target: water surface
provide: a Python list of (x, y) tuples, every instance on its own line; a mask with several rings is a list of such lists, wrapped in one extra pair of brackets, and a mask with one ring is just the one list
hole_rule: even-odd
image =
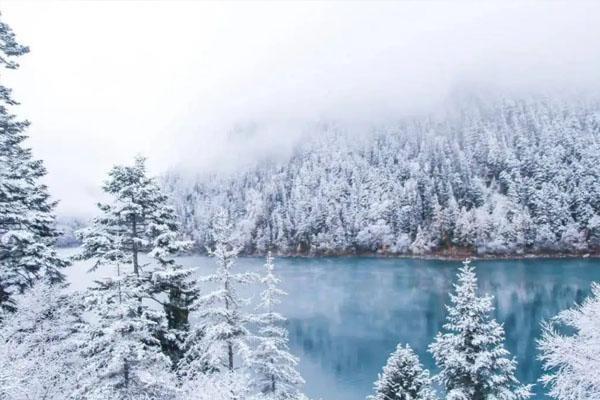
[[(291, 350), (301, 358), (300, 369), (307, 382), (305, 390), (314, 399), (349, 400), (364, 399), (371, 391), (372, 384), (388, 356), (399, 342), (411, 344), (426, 366), (435, 372), (435, 365), (426, 348), (443, 324), (446, 313), (445, 306), (460, 262), (350, 257), (346, 258), (280, 258), (275, 261), (288, 295), (280, 309), (288, 317)], [(543, 260), (507, 260), (475, 262), (481, 291), (495, 296), (495, 317), (504, 324), (507, 334), (506, 346), (519, 362), (518, 377), (522, 382), (535, 383), (541, 373), (535, 343), (540, 331), (540, 322), (581, 300), (587, 295), (592, 281), (600, 281), (600, 259), (547, 259)], [(186, 265), (197, 266), (201, 273), (213, 269), (213, 260), (203, 257), (186, 257), (181, 260)], [(259, 258), (241, 258), (236, 265), (239, 270), (257, 270), (265, 262)], [(84, 286), (91, 278), (80, 267), (72, 276), (75, 286)], [(538, 386), (536, 399), (545, 399), (542, 388)]]

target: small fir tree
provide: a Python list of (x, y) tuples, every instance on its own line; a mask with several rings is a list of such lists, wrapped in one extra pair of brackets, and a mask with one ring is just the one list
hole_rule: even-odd
[(186, 343), (186, 354), (181, 361), (179, 369), (182, 376), (192, 377), (201, 373), (236, 369), (235, 359), (236, 355), (246, 358), (248, 350), (246, 341), (249, 333), (246, 325), (248, 318), (241, 309), (245, 302), (238, 295), (238, 285), (252, 282), (256, 280), (255, 274), (234, 272), (233, 268), (239, 249), (232, 241), (232, 229), (226, 211), (220, 210), (214, 219), (212, 232), (216, 248), (209, 253), (216, 259), (217, 269), (214, 274), (204, 277), (201, 281), (210, 282), (216, 286), (215, 290), (199, 298), (195, 305), (199, 311), (198, 317), (200, 322), (194, 333)]
[(438, 333), (430, 350), (440, 371), (435, 379), (444, 387), (448, 400), (515, 400), (526, 399), (531, 396), (529, 385), (521, 385), (515, 375), (517, 364), (504, 347), (504, 329), (491, 316), (493, 309), (491, 296), (478, 297), (477, 293), (477, 279), (474, 268), (467, 259), (459, 270), (458, 281), (455, 285), (455, 293), (450, 295), (451, 304), (447, 306), (448, 314), (444, 327), (445, 333)]
[(259, 280), (265, 289), (261, 292), (259, 308), (264, 312), (255, 316), (254, 320), (258, 328), (258, 334), (255, 338), (257, 344), (251, 353), (250, 364), (256, 376), (255, 385), (261, 393), (269, 395), (273, 399), (298, 399), (300, 395), (299, 387), (305, 382), (297, 370), (298, 359), (289, 352), (288, 343), (288, 332), (284, 326), (285, 318), (275, 311), (275, 306), (281, 302), (281, 297), (287, 294), (279, 288), (280, 279), (275, 275), (273, 259), (269, 251), (265, 264), (266, 274)]
[(369, 400), (434, 400), (437, 398), (432, 387), (432, 382), (428, 371), (423, 368), (417, 356), (408, 344), (404, 347), (399, 344), (396, 349), (390, 356), (387, 362), (374, 385), (374, 390), (375, 394), (369, 397)]

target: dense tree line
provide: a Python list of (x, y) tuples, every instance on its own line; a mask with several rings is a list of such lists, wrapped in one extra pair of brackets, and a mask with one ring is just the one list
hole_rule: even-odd
[(239, 228), (239, 238), (246, 254), (262, 254), (270, 250), (283, 254), (349, 254), (378, 252), (396, 254), (454, 253), (459, 254), (507, 254), (598, 251), (600, 241), (600, 105), (594, 102), (568, 103), (552, 100), (534, 99), (530, 100), (466, 101), (441, 117), (415, 118), (357, 137), (331, 126), (323, 126), (300, 146), (289, 160), (282, 162), (266, 161), (249, 170), (231, 174), (217, 174), (191, 179), (173, 171), (164, 178), (164, 185), (172, 195), (184, 230), (193, 237), (200, 251), (211, 243), (207, 233), (215, 210), (221, 206), (229, 210)]

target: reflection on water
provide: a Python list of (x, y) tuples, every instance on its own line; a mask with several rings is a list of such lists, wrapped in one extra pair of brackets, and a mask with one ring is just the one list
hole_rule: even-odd
[[(278, 259), (278, 265), (283, 276), (285, 289), (290, 295), (283, 307), (288, 319), (292, 350), (301, 357), (301, 369), (307, 381), (307, 393), (315, 398), (332, 399), (362, 399), (370, 393), (372, 384), (385, 361), (398, 342), (408, 342), (417, 352), (426, 366), (434, 370), (433, 361), (426, 349), (444, 322), (445, 307), (459, 263), (452, 262), (398, 259), (340, 258), (336, 259)], [(600, 280), (600, 260), (521, 260), (517, 261), (481, 261), (476, 263), (481, 291), (495, 295), (496, 318), (503, 323), (507, 332), (507, 346), (519, 363), (518, 376), (523, 382), (534, 383), (541, 373), (535, 343), (540, 331), (540, 321), (553, 316), (559, 311), (581, 301), (588, 293), (591, 281)], [(262, 260), (246, 259), (242, 262), (251, 265), (260, 264)], [(539, 399), (544, 398), (542, 388), (536, 387)]]
[[(372, 383), (389, 355), (398, 342), (409, 343), (427, 367), (434, 370), (433, 361), (426, 349), (444, 321), (445, 307), (459, 262), (350, 257), (313, 259), (301, 258), (276, 259), (276, 264), (282, 277), (284, 288), (289, 294), (282, 305), (282, 311), (287, 317), (292, 351), (301, 358), (300, 369), (307, 382), (306, 391), (313, 398), (327, 400), (347, 400), (364, 399), (371, 391)], [(476, 262), (481, 291), (495, 295), (496, 318), (503, 323), (507, 332), (507, 347), (519, 362), (518, 376), (524, 383), (535, 383), (540, 374), (540, 364), (537, 360), (535, 341), (541, 331), (539, 322), (580, 301), (587, 295), (592, 281), (600, 281), (600, 260), (582, 259), (578, 260), (552, 260), (482, 261)], [(204, 272), (213, 268), (213, 261), (203, 257), (184, 257), (183, 262)], [(256, 270), (264, 263), (258, 258), (239, 259), (238, 268)], [(76, 287), (82, 287), (92, 278), (79, 272), (70, 276)], [(544, 399), (542, 387), (537, 386), (538, 399)]]

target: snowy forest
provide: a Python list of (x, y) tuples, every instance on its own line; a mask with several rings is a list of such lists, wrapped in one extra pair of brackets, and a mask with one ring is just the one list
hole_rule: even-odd
[[(285, 161), (263, 161), (249, 171), (190, 178), (173, 171), (158, 177), (150, 176), (144, 156), (111, 168), (101, 185), (104, 199), (98, 203), (94, 218), (83, 226), (71, 220), (65, 224), (77, 227), (74, 255), (66, 256), (56, 249), (61, 235), (57, 227), (56, 204), (43, 180), (47, 170), (28, 145), (28, 122), (16, 114), (17, 102), (3, 82), (0, 86), (0, 400), (308, 400), (298, 358), (290, 349), (287, 319), (279, 310), (286, 296), (277, 266), (278, 256), (372, 254), (472, 256), (548, 253), (596, 254), (600, 247), (600, 103), (565, 103), (549, 100), (504, 100), (487, 104), (477, 101), (441, 119), (435, 117), (410, 119), (358, 139), (332, 126), (322, 126)], [(541, 385), (551, 398), (562, 400), (591, 400), (600, 398), (600, 286), (593, 284), (589, 297), (543, 322), (537, 345), (545, 373), (538, 382), (521, 382), (516, 376), (517, 362), (505, 345), (507, 328), (494, 318), (494, 297), (480, 293), (476, 266), (467, 258), (453, 278), (442, 327), (428, 348), (436, 367), (430, 372), (408, 344), (400, 342), (375, 380), (370, 400), (522, 400), (532, 398), (533, 385)], [(4, 72), (19, 69), (18, 59), (30, 50), (19, 42), (8, 24), (0, 24), (0, 65)], [(67, 273), (85, 261), (92, 272), (106, 271), (108, 275), (80, 291), (70, 288)], [(179, 256), (200, 251), (211, 257), (212, 271), (205, 275), (181, 264)], [(239, 268), (239, 255), (265, 255), (260, 274)]]
[(596, 102), (563, 102), (551, 99), (535, 98), (527, 100), (465, 100), (444, 115), (409, 119), (390, 127), (374, 129), (372, 134), (358, 138), (332, 126), (322, 126), (284, 162), (266, 161), (249, 170), (224, 176), (219, 174), (191, 179), (175, 172), (165, 175), (164, 185), (171, 194), (184, 231), (193, 238), (200, 252), (212, 243), (207, 233), (215, 210), (224, 207), (240, 227), (238, 234), (245, 254), (264, 254), (269, 250), (284, 255), (410, 254), (415, 255), (507, 255), (565, 253), (597, 253), (600, 243), (600, 104)]

